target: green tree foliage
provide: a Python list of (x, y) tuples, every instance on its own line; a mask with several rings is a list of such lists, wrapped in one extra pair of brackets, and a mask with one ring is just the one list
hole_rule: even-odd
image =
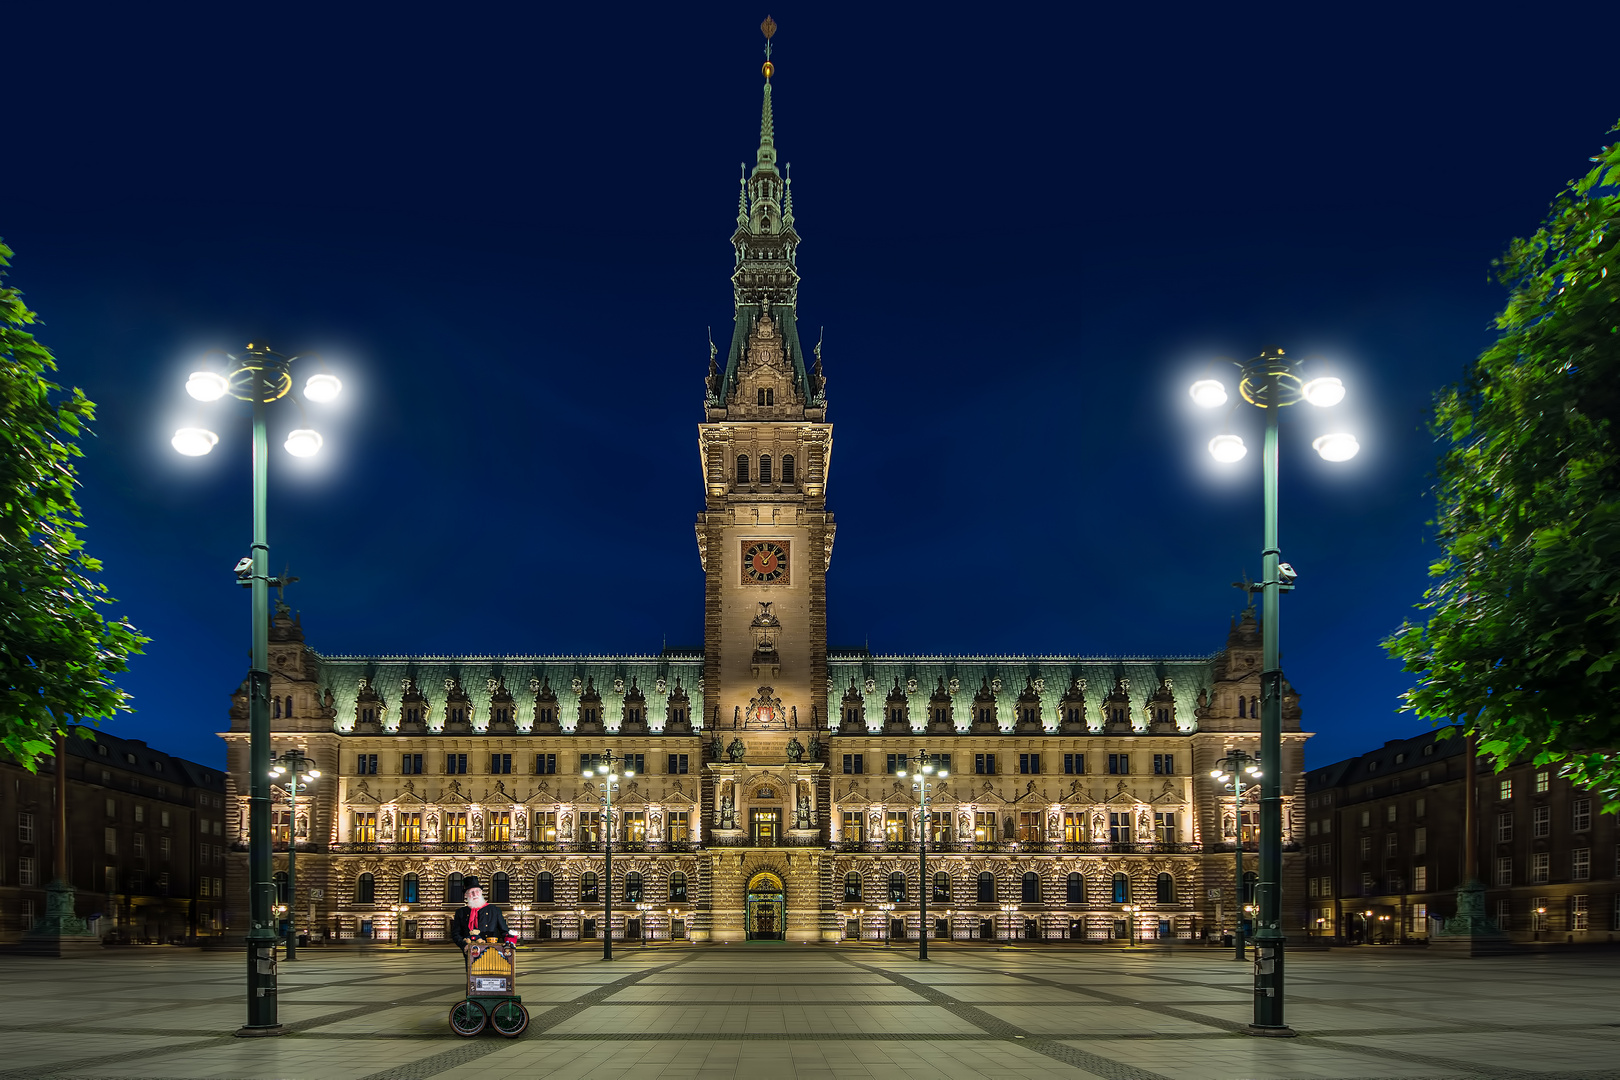
[(1496, 321), (1501, 336), (1471, 367), (1462, 383), (1438, 393), (1431, 427), (1442, 448), (1437, 470), (1435, 527), (1445, 555), (1430, 567), (1433, 585), (1423, 594), (1427, 625), (1406, 624), (1384, 644), (1418, 679), (1404, 706), (1437, 724), (1459, 720), (1500, 767), (1529, 754), (1539, 763), (1561, 762), (1578, 783), (1601, 794), (1607, 811), (1620, 810), (1620, 448), (1615, 427), (1620, 395), (1620, 144), (1593, 156), (1594, 167), (1561, 194), (1541, 228), (1528, 239), (1516, 239), (1496, 265), (1510, 298)]
[[(57, 369), (51, 352), (23, 328), (37, 321), (15, 288), (0, 287), (0, 664), (3, 668), (0, 708), (0, 750), (31, 769), (73, 720), (106, 718), (129, 709), (128, 696), (114, 685), (111, 677), (126, 670), (127, 659), (147, 640), (126, 621), (104, 617), (102, 608), (112, 600), (92, 577), (102, 567), (86, 554), (77, 531), (85, 527), (75, 498), (76, 474), (72, 459), (82, 454), (74, 442), (94, 415), (94, 405), (76, 388), (67, 396), (47, 376)], [(0, 279), (10, 264), (11, 249), (0, 242)]]

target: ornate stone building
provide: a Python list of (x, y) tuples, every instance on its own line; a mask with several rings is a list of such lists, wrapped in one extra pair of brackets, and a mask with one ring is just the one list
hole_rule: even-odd
[[(695, 533), (706, 590), (703, 648), (636, 656), (325, 656), (306, 644), (300, 623), (278, 604), (271, 647), (275, 751), (300, 746), (326, 774), (292, 814), (281, 792), (275, 807), (277, 851), (298, 843), (298, 921), (320, 933), (439, 938), (468, 878), (478, 878), (530, 939), (600, 935), (604, 896), (612, 890), (614, 936), (820, 940), (918, 934), (920, 890), (928, 890), (930, 933), (959, 939), (1008, 936), (1102, 940), (1126, 934), (1122, 904), (1138, 904), (1136, 937), (1197, 937), (1234, 910), (1232, 842), (1253, 810), (1236, 815), (1208, 774), (1229, 746), (1257, 751), (1260, 639), (1252, 614), (1233, 626), (1223, 651), (1204, 657), (884, 656), (827, 649), (827, 582), (836, 527), (827, 506), (832, 440), (820, 347), (805, 349), (797, 323), (797, 243), (790, 182), (777, 168), (768, 64), (756, 165), (738, 193), (733, 332), (723, 360), (712, 347), (698, 436), (704, 498)], [(228, 734), (237, 847), (245, 851), (247, 718), (245, 689), (236, 696)], [(1304, 744), (1293, 690), (1284, 698), (1285, 820), (1291, 838), (1304, 829), (1296, 795)], [(635, 765), (604, 823), (599, 789), (581, 767), (609, 748)], [(893, 774), (923, 750), (950, 766), (924, 817), (910, 785)], [(1287, 854), (1284, 886), (1290, 927), (1303, 925), (1302, 872)], [(245, 923), (246, 857), (232, 867), (233, 926)], [(613, 881), (604, 880), (603, 832), (613, 830)], [(916, 844), (928, 830), (928, 880), (919, 880)]]

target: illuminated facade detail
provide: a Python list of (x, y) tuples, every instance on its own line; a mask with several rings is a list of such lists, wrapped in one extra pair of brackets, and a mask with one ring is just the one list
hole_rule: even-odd
[[(331, 781), (315, 788), (299, 838), (299, 926), (341, 936), (441, 938), (468, 879), (476, 878), (526, 939), (598, 936), (609, 889), (616, 937), (818, 940), (918, 934), (918, 899), (927, 890), (931, 933), (955, 937), (1120, 938), (1140, 938), (1200, 936), (1230, 923), (1235, 908), (1229, 810), (1209, 772), (1230, 747), (1257, 748), (1260, 638), (1252, 612), (1234, 624), (1222, 652), (1194, 658), (883, 655), (827, 648), (827, 580), (836, 525), (826, 503), (832, 443), (820, 346), (805, 349), (798, 324), (798, 244), (789, 179), (777, 167), (770, 82), (766, 81), (756, 164), (741, 186), (734, 237), (734, 329), (725, 351), (711, 347), (698, 440), (704, 501), (695, 532), (706, 592), (703, 647), (632, 656), (322, 656), (305, 643), (302, 628), (284, 607), (272, 618), (272, 694), (293, 704), (274, 724), (275, 751), (300, 747)], [(228, 740), (236, 846), (245, 850), (246, 697), (238, 690)], [(1297, 696), (1284, 696), (1285, 826), (1303, 830), (1294, 807), (1304, 751)], [(604, 822), (597, 786), (581, 774), (608, 747), (633, 767)], [(899, 771), (923, 748), (952, 774), (931, 790), (926, 822)], [(1304, 925), (1303, 874), (1289, 855), (1284, 881), (1287, 926)], [(919, 880), (915, 845), (928, 829), (929, 880)], [(613, 881), (604, 880), (603, 830), (613, 830)], [(245, 856), (232, 869), (231, 896), (245, 897)]]

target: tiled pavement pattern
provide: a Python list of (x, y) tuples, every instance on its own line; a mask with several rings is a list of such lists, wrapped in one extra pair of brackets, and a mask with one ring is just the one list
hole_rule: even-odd
[(1104, 1077), (1108, 1080), (1427, 1077), (1620, 1079), (1620, 955), (1597, 953), (1463, 960), (1376, 949), (1291, 954), (1289, 1016), (1299, 1039), (1255, 1039), (1241, 1033), (1250, 1009), (1250, 970), (1221, 951), (939, 948), (925, 965), (904, 949), (773, 944), (623, 949), (611, 965), (584, 947), (523, 951), (519, 987), (534, 1020), (524, 1037), (459, 1039), (447, 1027), (463, 968), (453, 950), (304, 951), (299, 962), (282, 965), (282, 1018), (292, 1033), (276, 1039), (233, 1039), (243, 1014), (241, 956), (146, 948), (64, 960), (0, 957), (0, 1080), (63, 1078), (332, 1078), (336, 1080), (499, 1080), (535, 1077), (685, 1080), (689, 1078)]

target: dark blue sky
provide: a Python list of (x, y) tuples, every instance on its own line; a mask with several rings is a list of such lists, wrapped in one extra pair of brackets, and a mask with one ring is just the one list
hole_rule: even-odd
[[(347, 383), (342, 407), (318, 415), (328, 449), (312, 468), (273, 454), (271, 557), (305, 579), (289, 592), (315, 648), (329, 652), (640, 652), (701, 643), (702, 588), (691, 523), (701, 504), (696, 443), (709, 326), (725, 341), (737, 170), (757, 144), (761, 17), (777, 18), (776, 145), (794, 169), (803, 327), (822, 326), (835, 445), (828, 496), (840, 524), (829, 580), (832, 642), (905, 652), (1205, 653), (1218, 649), (1241, 598), (1227, 583), (1259, 567), (1259, 455), (1218, 473), (1203, 448), (1220, 421), (1192, 412), (1184, 387), (1210, 354), (1247, 355), (1266, 344), (1333, 356), (1350, 392), (1338, 419), (1303, 405), (1283, 417), (1283, 552), (1302, 574), (1283, 611), (1285, 667), (1302, 694), (1313, 766), (1421, 728), (1394, 710), (1407, 680), (1377, 646), (1421, 594), (1428, 560), (1424, 406), (1487, 343), (1502, 296), (1488, 265), (1512, 235), (1528, 233), (1620, 114), (1610, 69), (1538, 54), (1524, 6), (1451, 15), (1421, 5), (1253, 8), (862, 7), (799, 4), (481, 9), (436, 6), (80, 9), (40, 4), (7, 13), (8, 166), (0, 178), (0, 233), (17, 251), (11, 279), (45, 320), (37, 332), (101, 409), (81, 467), (89, 542), (124, 610), (154, 640), (124, 681), (140, 710), (111, 729), (208, 762), (248, 656), (248, 600), (229, 575), (250, 534), (246, 418), (213, 405), (223, 442), (209, 458), (180, 460), (166, 444), (178, 420), (206, 415), (181, 389), (198, 351), (264, 337), (283, 350), (323, 349)], [(1308, 448), (1313, 435), (1347, 425), (1365, 447), (1353, 464), (1329, 467)], [(1612, 6), (1560, 9), (1595, 42), (1613, 37)]]

